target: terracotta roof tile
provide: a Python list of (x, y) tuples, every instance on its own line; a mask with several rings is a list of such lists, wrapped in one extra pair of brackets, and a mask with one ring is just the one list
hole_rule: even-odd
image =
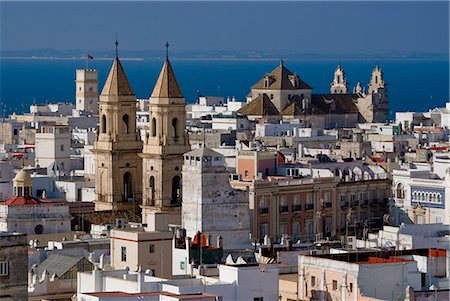
[[(267, 75), (265, 75), (272, 78), (271, 82), (269, 86), (265, 87), (264, 83), (266, 78), (264, 77), (251, 88), (253, 89), (260, 89), (283, 90), (291, 90), (308, 89), (312, 89), (312, 87), (302, 80), (297, 75), (293, 73), (285, 67), (281, 61), (280, 65)], [(292, 83), (289, 77), (298, 77), (298, 85), (296, 88)]]
[(266, 94), (262, 94), (238, 110), (238, 113), (243, 115), (258, 116), (269, 116), (278, 115), (280, 114), (276, 107), (275, 106)]

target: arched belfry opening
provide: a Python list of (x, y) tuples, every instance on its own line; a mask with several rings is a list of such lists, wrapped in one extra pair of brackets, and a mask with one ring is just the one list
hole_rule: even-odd
[(152, 137), (156, 137), (156, 118), (152, 118), (151, 127), (151, 135)]
[(180, 205), (181, 203), (181, 180), (180, 176), (176, 175), (178, 176), (174, 176), (172, 180), (172, 194), (171, 205), (173, 206)]
[(126, 172), (123, 177), (123, 185), (124, 197), (125, 201), (132, 201), (133, 199), (133, 193), (132, 176), (130, 172)]
[(101, 133), (106, 133), (106, 117), (103, 113), (100, 126), (101, 128)]
[(155, 196), (155, 177), (153, 176), (151, 176), (149, 181), (150, 191), (150, 196), (151, 204), (154, 204)]
[(129, 133), (129, 118), (128, 114), (124, 114), (126, 115), (123, 115), (122, 119), (124, 124), (124, 133), (127, 134)]
[(178, 138), (178, 120), (177, 118), (173, 118), (172, 122), (173, 132), (173, 138)]

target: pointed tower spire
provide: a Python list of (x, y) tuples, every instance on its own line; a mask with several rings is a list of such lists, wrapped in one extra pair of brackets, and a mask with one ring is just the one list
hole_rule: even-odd
[(119, 44), (116, 37), (115, 46), (115, 54), (116, 56), (102, 91), (100, 95), (134, 95), (134, 93), (129, 82), (118, 57), (118, 46)]
[(166, 58), (163, 66), (153, 91), (151, 95), (152, 98), (183, 98), (183, 95), (177, 81), (173, 70), (168, 57), (168, 49), (170, 45), (167, 41), (165, 45), (166, 49)]
[(165, 45), (166, 49), (166, 60), (168, 60), (168, 53), (170, 44), (169, 44), (167, 40)]
[(118, 59), (118, 48), (119, 42), (118, 44), (117, 34), (116, 34), (115, 49), (115, 58)]

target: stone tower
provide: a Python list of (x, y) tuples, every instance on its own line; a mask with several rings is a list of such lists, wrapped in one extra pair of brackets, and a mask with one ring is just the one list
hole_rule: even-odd
[(129, 83), (117, 54), (117, 41), (116, 43), (116, 56), (100, 96), (99, 109), (100, 126), (94, 146), (93, 152), (95, 156), (95, 170), (96, 186), (95, 191), (96, 195), (95, 206), (96, 210), (107, 210), (124, 209), (137, 211), (141, 203), (142, 193), (142, 160), (138, 155), (142, 150), (142, 142), (136, 130), (136, 97)]
[(386, 84), (383, 77), (383, 73), (380, 67), (377, 65), (372, 71), (372, 75), (368, 87), (368, 94), (363, 93), (363, 97), (358, 99), (356, 104), (361, 115), (363, 120), (360, 122), (377, 123), (384, 123), (388, 118), (388, 107), (387, 86), (387, 82)]
[(98, 74), (97, 70), (91, 69), (76, 69), (76, 111), (85, 111), (90, 112), (95, 115), (99, 114), (98, 113)]
[(248, 199), (246, 192), (232, 189), (229, 182), (229, 174), (226, 170), (224, 156), (208, 148), (202, 147), (185, 154), (183, 169), (183, 190), (182, 219), (182, 225), (186, 230), (187, 236), (194, 237), (197, 232), (208, 233), (211, 237), (211, 241), (217, 241), (219, 234), (223, 239), (224, 249), (241, 248), (250, 245), (250, 223)]
[(330, 90), (332, 94), (346, 94), (348, 90), (348, 83), (346, 80), (345, 72), (340, 64), (339, 64), (336, 69), (334, 73), (334, 78), (331, 84), (331, 86)]
[(368, 93), (371, 94), (380, 92), (377, 90), (382, 89), (386, 90), (386, 85), (384, 81), (383, 74), (383, 73), (379, 65), (376, 65), (372, 72), (372, 74), (368, 89)]
[(183, 163), (183, 154), (190, 150), (185, 128), (186, 113), (185, 108), (185, 101), (169, 60), (167, 54), (163, 66), (149, 101), (150, 119), (149, 131), (146, 136), (142, 154), (143, 162), (143, 176), (142, 180), (143, 190), (143, 203), (142, 210), (143, 222), (146, 222), (147, 213), (153, 211), (169, 211), (169, 222), (177, 224), (181, 223), (181, 171)]

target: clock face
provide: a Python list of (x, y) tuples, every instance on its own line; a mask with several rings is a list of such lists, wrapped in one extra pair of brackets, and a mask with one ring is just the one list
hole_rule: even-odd
[(42, 234), (43, 232), (43, 226), (41, 225), (37, 225), (35, 228), (35, 233), (38, 234)]

